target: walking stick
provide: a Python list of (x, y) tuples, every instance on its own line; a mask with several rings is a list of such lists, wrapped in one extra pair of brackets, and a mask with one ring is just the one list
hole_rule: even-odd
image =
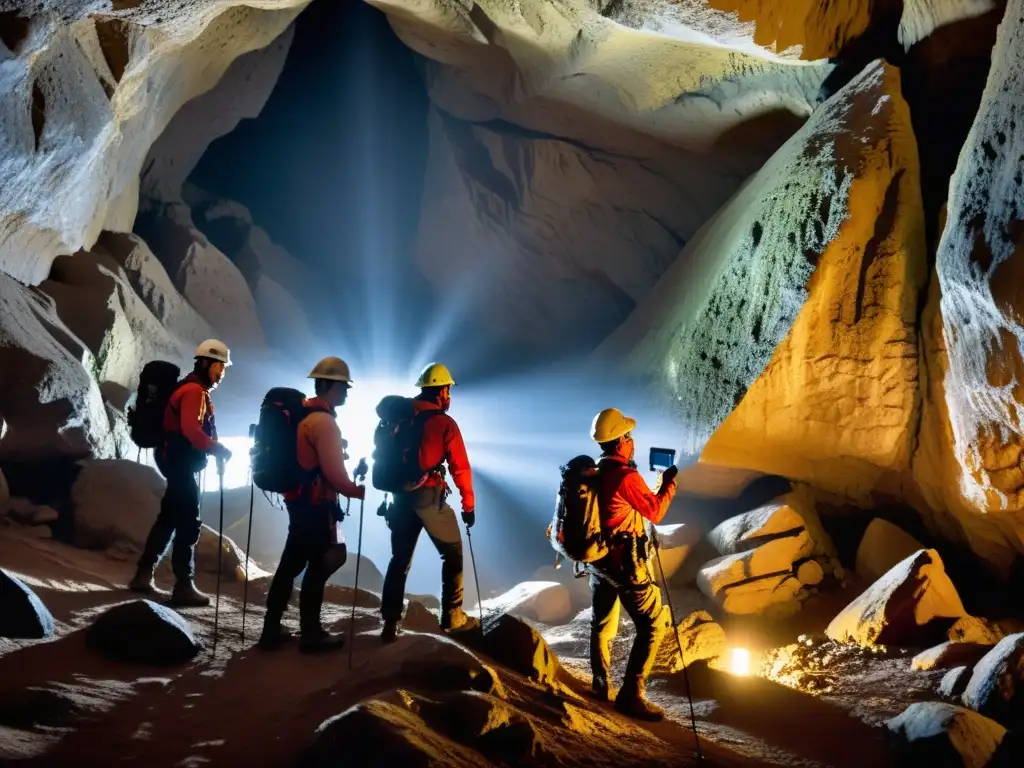
[(683, 672), (689, 706), (691, 724), (695, 739), (695, 744), (698, 761), (703, 759), (695, 717), (694, 708), (685, 660), (681, 641), (674, 616), (674, 611), (671, 598), (660, 555), (660, 545), (653, 525), (650, 525), (650, 537), (654, 550), (670, 614), (672, 632), (675, 636), (680, 656), (680, 661), (683, 666)]
[[(365, 494), (364, 490), (364, 498), (360, 499), (359, 524), (357, 542), (357, 554), (350, 621), (349, 644), (349, 669), (351, 670), (353, 665), (354, 645), (355, 612), (358, 592), (358, 586), (361, 555), (361, 545), (363, 526)], [(368, 469), (365, 459), (361, 459), (354, 472), (356, 480), (364, 480)]]
[(466, 531), (468, 544), (474, 573), (474, 580), (477, 592), (478, 600), (478, 607), (480, 615), (481, 628), (482, 634), (486, 634), (488, 629), (484, 622), (484, 616), (482, 606), (482, 594), (480, 590), (479, 580), (477, 567), (475, 561), (475, 556), (472, 543), (471, 530), (467, 527)]
[(243, 594), (243, 606), (241, 632), (241, 638), (244, 646), (245, 641), (245, 630), (247, 610), (248, 570), (250, 555), (254, 505), (254, 485), (252, 484), (251, 469), (250, 471), (250, 501), (248, 527), (247, 537)]
[(217, 572), (215, 610), (214, 635), (213, 644), (213, 655), (215, 655), (218, 636), (219, 606), (221, 587), (221, 576), (223, 553), (224, 500), (224, 461), (218, 457), (217, 462), (217, 470), (219, 478), (220, 497)]

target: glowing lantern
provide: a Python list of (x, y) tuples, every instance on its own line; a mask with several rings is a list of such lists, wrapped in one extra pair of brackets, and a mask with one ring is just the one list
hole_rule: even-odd
[(746, 676), (750, 675), (750, 654), (748, 650), (743, 648), (734, 648), (731, 652), (731, 661), (729, 670), (731, 674), (739, 676)]

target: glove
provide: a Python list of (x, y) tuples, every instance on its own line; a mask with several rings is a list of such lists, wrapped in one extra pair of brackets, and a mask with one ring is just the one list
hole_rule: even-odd
[(365, 500), (366, 492), (366, 486), (362, 485), (357, 485), (357, 492), (352, 498), (360, 500)]
[(462, 518), (465, 525), (467, 529), (472, 528), (475, 523), (475, 510), (469, 510), (462, 513)]
[(213, 455), (220, 461), (227, 462), (232, 456), (232, 452), (224, 445), (220, 443), (216, 443), (212, 450)]
[(672, 466), (665, 470), (662, 476), (664, 483), (668, 483), (674, 480), (678, 473), (678, 468), (676, 465), (672, 465)]

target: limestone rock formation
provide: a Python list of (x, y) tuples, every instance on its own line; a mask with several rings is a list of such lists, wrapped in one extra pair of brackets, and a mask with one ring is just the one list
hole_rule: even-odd
[(498, 597), (482, 601), (485, 615), (491, 616), (505, 613), (525, 619), (552, 625), (568, 622), (575, 614), (568, 589), (557, 582), (523, 582)]
[(959, 701), (970, 680), (971, 676), (972, 668), (967, 666), (959, 666), (951, 669), (944, 675), (939, 684), (938, 692), (941, 697), (950, 701), (955, 700)]
[(97, 618), (87, 631), (86, 641), (88, 646), (117, 660), (152, 665), (171, 665), (180, 664), (191, 659), (202, 649), (202, 645), (196, 638), (189, 622), (176, 611), (148, 600), (136, 600), (119, 604), (107, 610)]
[(987, 620), (968, 615), (957, 621), (950, 629), (947, 634), (950, 641), (955, 643), (959, 642), (976, 643), (989, 646), (997, 644), (1005, 635), (995, 624)]
[[(727, 197), (788, 137), (814, 104), (828, 65), (796, 65), (764, 51), (738, 51), (691, 37), (655, 36), (617, 24), (585, 2), (533, 0), (514, 6), (491, 0), (465, 7), (435, 1), (373, 0), (372, 4), (387, 13), (399, 38), (426, 58), (425, 77), (433, 106), (430, 118), (431, 150), (415, 261), (423, 273), (441, 285), (463, 280), (473, 283), (477, 297), (469, 311), (496, 337), (541, 348), (578, 348), (591, 345), (626, 316), (677, 256), (680, 248)], [(453, 239), (467, 246), (454, 255), (449, 246)]]
[(941, 702), (916, 702), (887, 723), (888, 736), (901, 760), (910, 763), (926, 761), (933, 764), (969, 766), (979, 768), (989, 765), (1006, 733), (1006, 729), (996, 722), (964, 708)]
[(37, 639), (49, 637), (54, 634), (54, 618), (40, 598), (25, 584), (14, 575), (0, 568), (0, 637)]
[(470, 647), (536, 682), (550, 686), (555, 684), (561, 672), (561, 666), (558, 659), (551, 651), (543, 637), (530, 625), (515, 617), (508, 614), (493, 617), (485, 614), (485, 632), (466, 633), (463, 642)]
[(129, 460), (97, 460), (85, 462), (71, 490), (71, 502), (74, 520), (74, 543), (78, 546), (95, 549), (105, 549), (121, 542), (127, 542), (140, 551), (157, 514), (166, 483), (155, 469)]
[(490, 694), (501, 695), (502, 688), (493, 669), (460, 644), (442, 635), (410, 633), (406, 632), (399, 635), (397, 641), (389, 647), (387, 652), (405, 660), (401, 663), (401, 674), (411, 682), (422, 684), (442, 691), (475, 690)]
[(869, 583), (877, 580), (897, 564), (923, 548), (914, 538), (893, 524), (880, 518), (875, 518), (870, 522), (857, 548), (855, 566), (855, 572)]
[[(669, 631), (658, 650), (655, 666), (655, 671), (671, 673), (680, 671), (684, 667), (699, 661), (713, 660), (721, 656), (726, 650), (726, 637), (724, 629), (705, 611), (695, 611), (682, 619), (676, 627), (678, 642)], [(680, 658), (680, 644), (682, 648), (682, 658)]]
[(989, 646), (968, 642), (956, 643), (946, 642), (917, 654), (911, 661), (912, 669), (926, 671), (936, 669), (946, 669), (966, 665), (972, 667), (988, 652)]
[(708, 563), (702, 568), (698, 581), (699, 589), (710, 597), (716, 597), (719, 592), (732, 585), (777, 575), (791, 575), (797, 562), (810, 555), (813, 550), (813, 544), (806, 532), (802, 531), (798, 535), (774, 539), (748, 551), (722, 557)]
[(730, 518), (714, 528), (707, 537), (721, 555), (730, 555), (755, 548), (760, 544), (774, 537), (798, 535), (805, 527), (804, 519), (788, 505), (769, 505)]
[(1007, 4), (980, 107), (951, 182), (946, 225), (936, 259), (944, 350), (935, 345), (929, 364), (933, 407), (923, 418), (938, 420), (933, 433), (938, 446), (915, 466), (915, 478), (932, 510), (952, 510), (954, 520), (945, 520), (944, 533), (967, 543), (1005, 573), (1014, 554), (1024, 550), (1023, 471), (1020, 461), (1024, 445), (1020, 406), (1024, 393), (1024, 327), (1021, 320), (1022, 231), (1019, 222), (1024, 196), (1020, 181), (1020, 159), (1024, 150), (1024, 107), (1016, 96), (1024, 75), (1024, 61), (1019, 54), (1024, 42), (1024, 2), (1011, 0)]
[(683, 425), (689, 450), (699, 449), (710, 434), (701, 460), (776, 474), (856, 497), (908, 467), (913, 443), (917, 369), (916, 323), (918, 294), (927, 274), (916, 153), (908, 110), (900, 94), (899, 73), (887, 65), (875, 62), (828, 100), (688, 245), (639, 310), (602, 346), (603, 352), (627, 356), (626, 370), (642, 375), (665, 394)]
[(5, 37), (0, 52), (5, 71), (0, 96), (0, 132), (5, 138), (5, 160), (0, 171), (0, 270), (30, 283), (44, 279), (53, 257), (91, 247), (101, 230), (130, 231), (137, 209), (140, 171), (151, 146), (183, 104), (211, 88), (238, 56), (274, 41), (306, 4), (305, 0), (271, 0), (258, 6), (225, 4), (211, 0), (160, 0), (154, 3), (118, 3), (101, 11), (89, 3), (72, 4), (46, 0), (31, 10), (12, 11), (24, 24), (13, 27), (24, 31)]
[(1024, 632), (1005, 637), (983, 657), (974, 668), (969, 682), (963, 694), (964, 705), (977, 712), (1000, 721), (1020, 721), (1024, 704)]
[(946, 574), (940, 556), (933, 550), (921, 550), (897, 565), (841, 611), (827, 627), (826, 634), (833, 640), (865, 646), (876, 645), (918, 645), (941, 638), (954, 622), (966, 615), (958, 593)]
[(58, 316), (53, 300), (36, 289), (26, 287), (7, 275), (0, 274), (0, 410), (7, 431), (0, 441), (0, 455), (7, 459), (35, 460), (62, 456), (78, 458), (90, 455), (111, 456), (115, 453), (110, 420), (97, 384), (90, 372), (96, 361), (88, 348), (68, 330)]

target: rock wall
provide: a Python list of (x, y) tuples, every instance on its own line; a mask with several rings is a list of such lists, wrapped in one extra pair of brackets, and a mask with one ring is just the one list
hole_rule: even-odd
[[(733, 51), (696, 32), (685, 36), (654, 35), (614, 23), (583, 3), (534, 0), (514, 6), (488, 1), (466, 9), (455, 4), (374, 0), (404, 42), (427, 58), (423, 70), (434, 109), (430, 118), (431, 149), (415, 263), (436, 285), (473, 285), (476, 300), (467, 313), (503, 341), (545, 349), (588, 348), (623, 320), (669, 266), (695, 231), (791, 134), (812, 108), (829, 67), (777, 58), (765, 50)], [(646, 8), (634, 3), (640, 25)], [(662, 6), (654, 2), (648, 12), (657, 15)]]
[(1024, 110), (1018, 97), (1024, 85), (1024, 1), (1011, 0), (1000, 28), (992, 66), (982, 102), (950, 186), (948, 216), (936, 260), (943, 347), (935, 345), (928, 363), (933, 376), (933, 417), (948, 415), (955, 472), (941, 474), (938, 469), (951, 466), (948, 460), (921, 461), (916, 479), (936, 506), (965, 514), (988, 514), (1001, 532), (1002, 542), (993, 541), (993, 525), (986, 525), (986, 549), (1001, 548), (1005, 565), (1014, 549), (1024, 552), (1024, 467), (1024, 431), (1021, 404), (1024, 399), (1024, 227), (1024, 193), (1021, 176), (1024, 165)]
[(32, 11), (14, 11), (4, 20), (5, 32), (0, 50), (0, 134), (5, 162), (0, 167), (0, 270), (31, 283), (45, 278), (53, 257), (90, 247), (103, 229), (130, 231), (137, 207), (140, 171), (149, 148), (184, 103), (212, 87), (238, 55), (267, 45), (283, 31), (305, 4), (305, 0), (270, 0), (255, 6), (220, 0), (159, 0), (96, 12), (92, 3), (45, 1)]

